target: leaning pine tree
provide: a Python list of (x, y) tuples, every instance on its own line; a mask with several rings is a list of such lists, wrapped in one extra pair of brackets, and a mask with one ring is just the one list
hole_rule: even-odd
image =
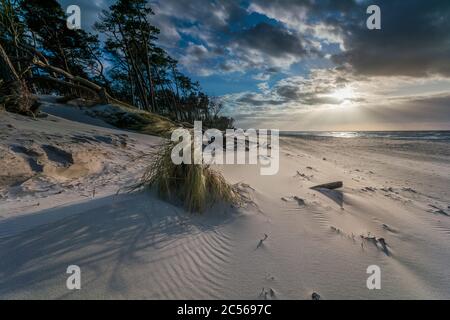
[(28, 115), (32, 115), (37, 109), (36, 101), (33, 97), (24, 81), (20, 77), (15, 69), (2, 45), (0, 43), (0, 105), (3, 105), (6, 110), (12, 112)]

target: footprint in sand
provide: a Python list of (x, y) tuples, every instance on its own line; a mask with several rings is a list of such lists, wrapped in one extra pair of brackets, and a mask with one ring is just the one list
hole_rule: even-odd
[(48, 159), (53, 162), (59, 165), (64, 167), (68, 167), (74, 164), (74, 160), (72, 154), (66, 151), (54, 146), (50, 145), (42, 145), (41, 148), (43, 149), (46, 154)]
[(27, 161), (30, 168), (32, 172), (40, 173), (43, 172), (43, 165), (41, 165), (38, 161), (38, 159), (42, 154), (30, 148), (27, 148), (23, 146), (19, 145), (10, 145), (10, 150), (15, 153), (18, 154)]
[(282, 197), (281, 200), (285, 202), (296, 202), (301, 206), (305, 206), (306, 204), (306, 202), (301, 198), (297, 196), (289, 196), (287, 197)]

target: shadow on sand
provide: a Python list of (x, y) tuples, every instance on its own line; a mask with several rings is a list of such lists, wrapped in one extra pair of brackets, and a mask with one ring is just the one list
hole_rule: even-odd
[[(174, 252), (173, 246), (182, 244), (185, 236), (193, 237), (197, 234), (207, 231), (213, 231), (235, 217), (224, 209), (222, 213), (205, 213), (206, 217), (186, 214), (182, 209), (157, 199), (147, 193), (138, 193), (113, 196), (70, 206), (48, 210), (6, 221), (0, 224), (0, 297), (31, 297), (46, 298), (45, 287), (55, 287), (59, 293), (48, 293), (50, 297), (63, 298), (72, 297), (72, 293), (65, 288), (67, 267), (72, 264), (80, 266), (82, 270), (88, 270), (90, 275), (83, 280), (83, 286), (94, 286), (98, 278), (108, 269), (108, 287), (114, 291), (127, 292), (127, 281), (122, 281), (123, 270), (131, 266), (139, 269), (140, 259), (145, 259), (144, 266), (149, 266), (152, 262), (171, 257), (152, 253), (162, 251), (167, 247), (172, 247), (170, 252)], [(1, 237), (1, 231), (19, 226), (26, 228), (11, 235)]]
[(318, 189), (314, 189), (330, 199), (336, 203), (341, 207), (339, 208), (343, 208), (344, 204), (344, 195), (342, 191), (326, 189), (324, 188), (320, 188)]

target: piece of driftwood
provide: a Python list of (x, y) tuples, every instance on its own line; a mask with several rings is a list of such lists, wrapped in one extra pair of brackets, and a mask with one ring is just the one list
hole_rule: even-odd
[(311, 189), (327, 189), (332, 190), (340, 188), (344, 187), (343, 186), (343, 182), (341, 181), (336, 182), (328, 183), (311, 187)]
[(263, 239), (261, 239), (257, 247), (257, 249), (262, 246), (264, 241), (267, 240), (268, 236), (269, 235), (265, 234)]
[(387, 244), (384, 238), (378, 238), (377, 240), (380, 245), (381, 245), (384, 252), (388, 255), (389, 255), (389, 251), (387, 245)]
[(321, 297), (318, 293), (314, 292), (313, 292), (311, 297), (313, 301), (314, 300), (321, 300)]

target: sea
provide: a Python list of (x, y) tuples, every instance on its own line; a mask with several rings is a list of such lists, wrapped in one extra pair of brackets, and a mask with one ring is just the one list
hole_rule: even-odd
[(283, 131), (279, 133), (282, 136), (300, 136), (325, 137), (348, 138), (382, 138), (404, 140), (424, 140), (435, 141), (450, 142), (450, 131)]

